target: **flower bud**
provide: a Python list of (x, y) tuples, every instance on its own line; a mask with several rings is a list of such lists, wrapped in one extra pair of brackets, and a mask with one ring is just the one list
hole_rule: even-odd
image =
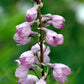
[(46, 14), (45, 16), (44, 14), (41, 20), (43, 25), (47, 27), (48, 26), (53, 22), (51, 21), (52, 15), (51, 14)]
[(37, 5), (32, 8), (28, 10), (27, 11), (26, 15), (26, 19), (29, 23), (30, 22), (34, 21), (37, 17), (37, 12), (39, 5)]
[(55, 28), (60, 29), (64, 27), (64, 24), (65, 20), (62, 16), (56, 15), (52, 15), (52, 23)]
[(55, 32), (51, 30), (47, 29), (44, 28), (44, 30), (46, 33), (46, 41), (49, 45), (53, 46), (57, 46), (63, 44), (63, 35), (62, 34), (58, 34)]

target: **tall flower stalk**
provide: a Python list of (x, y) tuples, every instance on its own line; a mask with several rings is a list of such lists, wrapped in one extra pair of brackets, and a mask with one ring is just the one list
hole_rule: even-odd
[[(39, 30), (40, 34), (40, 53), (41, 57), (40, 58), (42, 64), (43, 62), (43, 44), (42, 46), (43, 42), (42, 33), (42, 29), (41, 16), (41, 8), (40, 6), (38, 10), (39, 18), (39, 24), (40, 32)], [(43, 69), (42, 74), (43, 77), (44, 73), (44, 67), (41, 63), (41, 68)], [(37, 0), (37, 4), (41, 4), (39, 0)]]
[[(25, 22), (21, 24), (16, 26), (16, 34), (14, 36), (14, 40), (20, 44), (17, 45), (21, 46), (19, 45), (24, 45), (30, 42), (31, 38), (33, 38), (35, 39), (37, 43), (33, 46), (32, 45), (31, 50), (23, 52), (19, 58), (15, 61), (18, 62), (18, 66), (20, 66), (16, 69), (15, 76), (19, 78), (18, 83), (19, 84), (46, 84), (46, 80), (47, 80), (51, 70), (53, 70), (53, 75), (56, 80), (60, 83), (66, 82), (67, 80), (67, 75), (71, 74), (71, 70), (68, 66), (61, 63), (53, 63), (55, 64), (49, 63), (50, 61), (50, 59), (48, 55), (49, 55), (50, 51), (50, 49), (48, 45), (55, 46), (62, 45), (64, 41), (64, 38), (62, 34), (58, 34), (58, 33), (53, 31), (49, 29), (46, 28), (52, 24), (55, 28), (60, 29), (62, 29), (64, 26), (65, 19), (62, 16), (58, 15), (54, 15), (48, 14), (42, 15), (41, 12), (41, 7), (43, 7), (43, 4), (44, 0), (40, 1), (42, 0), (30, 0), (34, 2), (34, 7), (31, 8), (27, 10), (26, 17), (26, 22)], [(35, 26), (38, 31), (36, 32), (32, 31), (32, 25), (33, 27), (35, 22), (36, 23), (38, 24)], [(39, 76), (37, 71), (35, 70), (38, 69), (40, 71), (41, 75), (42, 76)], [(32, 71), (36, 74), (34, 75), (30, 75), (29, 72)], [(44, 30), (45, 34), (42, 33)], [(48, 70), (44, 70), (44, 68), (46, 69)], [(38, 15), (38, 19), (37, 17)], [(35, 37), (36, 35), (36, 39)], [(45, 68), (46, 67), (48, 68)]]

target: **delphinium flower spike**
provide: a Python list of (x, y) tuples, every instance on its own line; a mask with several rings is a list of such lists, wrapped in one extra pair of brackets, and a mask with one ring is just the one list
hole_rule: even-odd
[[(48, 14), (42, 15), (41, 12), (41, 7), (43, 7), (43, 4), (44, 0), (30, 0), (34, 2), (34, 6), (31, 8), (27, 10), (26, 15), (26, 21), (21, 24), (17, 25), (16, 28), (16, 32), (13, 38), (17, 42), (19, 46), (28, 44), (30, 42), (31, 38), (35, 38), (33, 39), (36, 40), (37, 43), (31, 47), (31, 50), (26, 51), (21, 54), (18, 60), (17, 58), (16, 61), (17, 62), (19, 67), (16, 69), (15, 76), (19, 78), (18, 83), (19, 84), (47, 84), (46, 80), (47, 80), (51, 70), (53, 71), (53, 76), (56, 80), (57, 82), (62, 83), (67, 81), (67, 75), (71, 74), (71, 70), (68, 66), (61, 63), (50, 63), (50, 59), (49, 55), (51, 51), (48, 45), (55, 47), (63, 44), (64, 42), (64, 36), (62, 34), (58, 34), (58, 33), (50, 29), (48, 29), (46, 28), (52, 24), (54, 28), (58, 29), (62, 29), (64, 26), (65, 20), (63, 16), (57, 15)], [(32, 29), (34, 26), (37, 31), (32, 31)], [(33, 71), (34, 75), (30, 75), (30, 71)], [(44, 34), (42, 33), (43, 31), (45, 32)], [(33, 24), (36, 23), (38, 24)], [(52, 82), (53, 84), (53, 81)]]

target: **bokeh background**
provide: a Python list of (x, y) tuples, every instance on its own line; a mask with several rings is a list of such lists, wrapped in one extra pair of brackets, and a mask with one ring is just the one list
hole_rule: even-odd
[[(84, 0), (50, 0), (52, 1), (43, 0), (45, 1), (44, 6), (42, 9), (42, 14), (48, 14), (46, 13), (57, 14), (62, 15), (66, 20), (64, 28), (60, 30), (56, 29), (51, 25), (47, 28), (49, 28), (59, 33), (62, 33), (64, 36), (64, 44), (60, 46), (55, 47), (51, 47), (50, 45), (51, 53), (49, 54), (52, 63), (58, 62), (59, 63), (63, 63), (67, 65), (71, 68), (72, 72), (73, 73), (69, 76), (68, 77), (68, 82), (62, 84), (83, 84), (84, 82)], [(34, 39), (31, 39), (30, 43), (26, 45), (22, 46), (16, 46), (17, 43), (13, 40), (13, 36), (16, 32), (16, 25), (17, 25), (25, 21), (25, 16), (27, 9), (31, 8), (33, 6), (33, 2), (32, 2), (29, 0), (0, 0), (0, 84), (16, 84), (17, 79), (14, 74), (15, 74), (15, 71), (18, 66), (15, 60), (19, 58), (20, 54), (27, 50), (31, 49), (31, 46), (35, 44)], [(51, 74), (49, 77), (48, 84), (58, 84)]]

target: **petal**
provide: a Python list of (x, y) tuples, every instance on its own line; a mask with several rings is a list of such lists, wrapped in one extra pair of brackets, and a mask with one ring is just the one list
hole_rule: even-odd
[(44, 55), (44, 61), (43, 59), (44, 63), (49, 63), (50, 61), (50, 60), (49, 56)]
[(53, 15), (52, 18), (52, 23), (54, 27), (59, 29), (63, 28), (65, 20), (62, 16), (58, 15)]
[(56, 80), (60, 83), (66, 82), (67, 80), (66, 75), (62, 75), (64, 74), (59, 75), (54, 71), (53, 70), (53, 75)]
[(45, 83), (47, 82), (42, 79), (40, 79), (40, 80), (35, 83), (38, 84), (47, 84)]
[(54, 70), (61, 69), (63, 74), (67, 75), (71, 74), (71, 69), (66, 65), (60, 63), (56, 63), (55, 65), (54, 63)]
[(22, 53), (19, 59), (19, 60), (21, 63), (21, 65), (28, 67), (30, 67), (32, 63), (33, 63), (35, 58), (32, 52), (33, 51), (27, 51), (23, 53)]
[(20, 82), (22, 84), (35, 84), (36, 82), (37, 80), (38, 82), (38, 78), (36, 76), (32, 75), (28, 75), (26, 79), (21, 79), (17, 82)]
[(18, 67), (15, 73), (15, 76), (21, 78), (26, 78), (29, 71), (29, 69), (21, 65), (20, 64), (19, 69)]

